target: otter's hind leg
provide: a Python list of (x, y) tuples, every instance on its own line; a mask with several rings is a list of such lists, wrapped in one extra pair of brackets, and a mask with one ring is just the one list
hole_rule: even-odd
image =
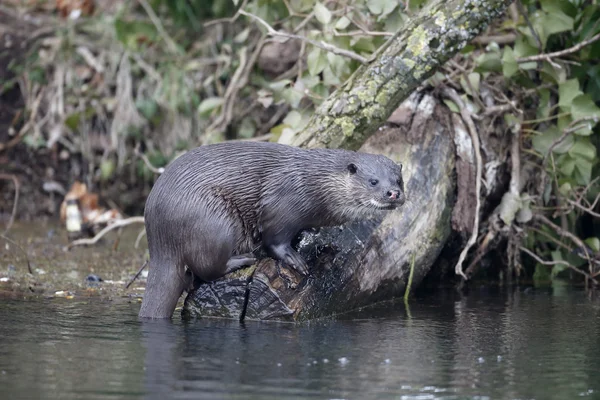
[(186, 273), (184, 267), (176, 263), (162, 260), (151, 260), (148, 276), (146, 288), (139, 314), (140, 318), (171, 318), (179, 298), (183, 292), (191, 283), (193, 278), (190, 273)]

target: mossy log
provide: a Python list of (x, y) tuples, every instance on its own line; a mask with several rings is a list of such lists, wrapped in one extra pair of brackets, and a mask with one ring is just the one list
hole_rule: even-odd
[(404, 294), (409, 274), (409, 267), (414, 256), (413, 285), (417, 285), (428, 271), (443, 247), (451, 231), (451, 216), (455, 187), (453, 174), (455, 154), (450, 124), (450, 111), (430, 94), (416, 93), (397, 110), (391, 123), (382, 128), (361, 147), (362, 151), (383, 154), (404, 164), (405, 188), (408, 200), (402, 208), (386, 215), (340, 227), (323, 228), (316, 232), (300, 233), (296, 247), (312, 268), (307, 278), (269, 258), (262, 259), (254, 266), (200, 287), (187, 296), (184, 307), (184, 315), (255, 319), (304, 320), (340, 313)]
[[(391, 38), (368, 64), (361, 66), (344, 85), (330, 96), (316, 111), (306, 129), (289, 144), (304, 147), (321, 147), (355, 149), (384, 154), (405, 165), (406, 192), (409, 200), (402, 208), (381, 219), (359, 222), (340, 228), (325, 228), (317, 232), (303, 232), (296, 247), (311, 265), (311, 276), (303, 278), (269, 258), (262, 259), (257, 265), (198, 288), (187, 295), (183, 315), (255, 319), (306, 320), (344, 312), (404, 294), (410, 263), (414, 258), (413, 285), (417, 285), (434, 263), (450, 234), (452, 209), (455, 193), (453, 136), (448, 112), (433, 96), (412, 92), (445, 62), (459, 51), (511, 3), (505, 0), (442, 0), (430, 2), (406, 27)], [(392, 115), (397, 128), (379, 128)]]

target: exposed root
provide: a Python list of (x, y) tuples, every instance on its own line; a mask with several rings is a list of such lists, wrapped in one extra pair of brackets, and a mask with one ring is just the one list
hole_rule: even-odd
[(455, 273), (463, 277), (464, 280), (469, 280), (463, 271), (462, 265), (470, 248), (475, 244), (478, 235), (479, 227), (479, 215), (481, 203), (480, 197), (482, 174), (482, 160), (480, 150), (480, 143), (478, 134), (469, 111), (460, 97), (454, 89), (448, 88), (444, 88), (442, 93), (456, 103), (459, 108), (462, 118), (467, 125), (471, 139), (476, 160), (476, 185), (475, 190), (476, 196), (476, 205), (474, 213), (474, 222), (471, 235), (465, 247), (461, 252), (455, 268)]
[(137, 223), (144, 223), (144, 216), (139, 216), (137, 217), (132, 217), (125, 219), (116, 221), (102, 229), (98, 234), (92, 238), (88, 239), (79, 239), (72, 242), (68, 245), (69, 250), (70, 249), (75, 246), (84, 245), (92, 245), (96, 243), (104, 236), (109, 232), (115, 229), (123, 227), (129, 225)]

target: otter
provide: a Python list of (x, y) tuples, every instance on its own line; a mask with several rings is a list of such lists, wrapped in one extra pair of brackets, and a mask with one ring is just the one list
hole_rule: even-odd
[(195, 280), (209, 282), (239, 269), (252, 265), (256, 260), (253, 251), (262, 248), (272, 257), (290, 266), (303, 275), (308, 274), (308, 267), (303, 257), (292, 248), (291, 241), (303, 230), (327, 226), (341, 225), (352, 220), (368, 218), (377, 212), (394, 210), (405, 202), (402, 166), (382, 155), (335, 149), (307, 149), (267, 142), (229, 141), (195, 148), (172, 161), (156, 181), (147, 199), (144, 214), (150, 260), (150, 268), (139, 316), (143, 318), (170, 318), (183, 291), (189, 290)]

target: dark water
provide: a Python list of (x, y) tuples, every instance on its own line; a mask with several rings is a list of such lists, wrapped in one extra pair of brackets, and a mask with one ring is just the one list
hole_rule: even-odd
[(0, 399), (136, 398), (267, 399), (296, 398), (337, 399), (547, 399), (600, 398), (600, 304), (582, 292), (573, 290), (527, 292), (512, 290), (504, 293), (477, 292), (459, 298), (455, 294), (433, 295), (413, 300), (409, 310), (399, 303), (332, 320), (302, 325), (211, 320), (182, 321), (177, 317), (171, 322), (139, 322), (136, 316), (140, 304), (58, 299), (33, 301), (0, 299)]

